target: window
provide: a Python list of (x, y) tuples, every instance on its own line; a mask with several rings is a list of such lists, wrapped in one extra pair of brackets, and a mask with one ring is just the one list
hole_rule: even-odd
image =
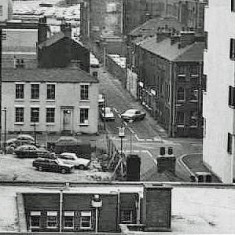
[(196, 88), (192, 87), (191, 89), (190, 98), (191, 101), (197, 101), (198, 99), (198, 90)]
[(231, 0), (231, 11), (235, 12), (235, 0)]
[(24, 68), (25, 66), (24, 59), (16, 59), (15, 62), (15, 67), (18, 68)]
[(46, 123), (54, 123), (55, 121), (55, 108), (46, 108)]
[(87, 124), (88, 126), (88, 113), (89, 109), (87, 108), (81, 108), (80, 111), (80, 124)]
[(81, 85), (80, 88), (81, 88), (80, 91), (81, 92), (80, 97), (81, 100), (88, 100), (89, 96), (88, 97), (89, 85)]
[(70, 229), (74, 228), (74, 212), (64, 212), (64, 228), (68, 228)]
[(31, 84), (31, 99), (39, 99), (39, 84)]
[(106, 12), (108, 13), (112, 13), (117, 11), (117, 4), (115, 3), (107, 3), (106, 6)]
[(0, 5), (0, 16), (3, 16), (3, 7), (4, 6)]
[(133, 214), (132, 210), (122, 210), (121, 213), (121, 223), (128, 224), (133, 223)]
[(198, 123), (197, 120), (198, 122), (198, 116), (197, 111), (190, 111), (190, 126), (193, 127), (197, 127)]
[(193, 76), (198, 76), (199, 72), (199, 70), (198, 66), (190, 66), (190, 75)]
[(55, 100), (55, 84), (47, 84), (47, 100)]
[(51, 212), (47, 212), (47, 228), (57, 228), (58, 224), (57, 217), (57, 212), (53, 211)]
[(24, 108), (22, 107), (16, 107), (15, 110), (15, 122), (18, 123), (23, 123), (24, 121)]
[(232, 134), (230, 133), (228, 133), (227, 142), (227, 152), (230, 154), (232, 154)]
[(18, 99), (24, 99), (24, 84), (16, 84), (15, 90), (16, 88), (16, 94), (15, 98)]
[(80, 228), (83, 229), (91, 229), (91, 212), (89, 211), (83, 211), (82, 213), (81, 211), (80, 224)]
[(187, 67), (185, 66), (179, 66), (179, 75), (185, 75), (186, 73)]
[(39, 228), (40, 226), (40, 220), (41, 212), (37, 211), (31, 211), (30, 214), (30, 228)]
[(180, 101), (184, 101), (185, 99), (185, 91), (183, 87), (179, 87), (177, 91), (177, 100)]
[(184, 121), (185, 117), (184, 112), (179, 112), (181, 111), (177, 112), (177, 125), (184, 125)]
[(39, 120), (39, 108), (38, 108), (34, 107), (36, 108), (31, 108), (31, 122), (35, 122), (33, 123), (37, 122), (38, 124)]
[(230, 58), (231, 60), (235, 60), (235, 39), (230, 39)]
[(229, 107), (234, 108), (235, 108), (235, 88), (231, 86), (229, 86), (229, 96), (228, 99), (229, 97), (228, 102)]

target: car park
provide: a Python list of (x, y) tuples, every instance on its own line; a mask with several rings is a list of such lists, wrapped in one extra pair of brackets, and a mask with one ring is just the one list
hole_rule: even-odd
[(46, 149), (42, 148), (37, 148), (36, 146), (32, 145), (22, 145), (18, 147), (14, 150), (14, 154), (15, 153), (17, 157), (22, 158), (36, 158), (48, 153), (48, 151)]
[(111, 108), (109, 107), (104, 107), (106, 108), (102, 108), (100, 114), (102, 120), (105, 121), (114, 121), (115, 119), (114, 113), (113, 112)]
[(67, 173), (71, 173), (74, 169), (74, 165), (69, 164), (65, 164), (64, 162), (57, 158), (57, 159), (42, 158), (38, 158), (34, 160), (32, 164), (37, 170), (42, 171), (48, 171), (59, 172), (63, 174)]
[(131, 109), (127, 110), (123, 113), (121, 114), (121, 118), (125, 121), (132, 121), (143, 120), (145, 118), (146, 114), (146, 113), (137, 109)]
[(71, 164), (75, 166), (74, 167), (79, 169), (81, 170), (88, 169), (89, 166), (91, 161), (88, 159), (76, 157), (78, 156), (74, 153), (61, 153), (63, 154), (58, 154), (57, 157), (63, 162), (67, 164)]

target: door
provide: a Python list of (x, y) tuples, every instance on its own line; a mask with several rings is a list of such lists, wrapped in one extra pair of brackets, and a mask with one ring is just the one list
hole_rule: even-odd
[(72, 111), (68, 109), (64, 109), (66, 110), (63, 110), (63, 131), (70, 131), (72, 130), (71, 126), (72, 122)]

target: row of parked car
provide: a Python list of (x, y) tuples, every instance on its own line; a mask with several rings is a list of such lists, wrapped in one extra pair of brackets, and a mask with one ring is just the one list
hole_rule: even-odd
[[(12, 139), (7, 142), (8, 145), (13, 148), (13, 153), (19, 158), (37, 158), (33, 162), (33, 166), (40, 171), (51, 171), (64, 173), (68, 173), (72, 172), (74, 168), (79, 168), (77, 169), (83, 170), (88, 169), (91, 161), (90, 157), (89, 159), (78, 157), (76, 153), (65, 152), (63, 153), (57, 153), (51, 152), (44, 148), (35, 146), (34, 138), (29, 135), (19, 135), (16, 139)], [(78, 141), (76, 139), (72, 140), (67, 138), (68, 139), (63, 139), (58, 142), (64, 141), (61, 144), (65, 144), (69, 142), (69, 145), (65, 145), (64, 147), (75, 147), (72, 149), (76, 150), (77, 148), (81, 149), (83, 144), (78, 145)]]
[[(99, 94), (99, 100), (100, 116), (103, 121), (114, 121), (115, 119), (115, 117), (113, 111), (111, 107), (107, 107), (105, 103), (105, 97), (103, 94)], [(125, 121), (139, 121), (144, 119), (146, 115), (146, 113), (140, 110), (136, 109), (129, 109), (127, 110), (121, 114), (121, 118)]]

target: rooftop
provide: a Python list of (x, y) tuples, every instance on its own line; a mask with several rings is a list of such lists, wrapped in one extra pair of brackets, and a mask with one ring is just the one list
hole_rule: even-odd
[(140, 47), (154, 54), (166, 59), (170, 61), (181, 62), (199, 62), (203, 61), (203, 53), (205, 46), (206, 45), (202, 42), (196, 42), (190, 45), (183, 47), (179, 47), (179, 42), (177, 42), (173, 44), (171, 44), (171, 39), (167, 38), (159, 42), (157, 42), (157, 36), (153, 36), (155, 37), (148, 38), (144, 40), (140, 43)]
[(46, 82), (67, 83), (82, 83), (80, 82), (89, 83), (98, 83), (98, 79), (90, 75), (84, 71), (79, 69), (80, 68), (68, 68), (44, 69), (39, 68), (35, 69), (3, 69), (2, 74), (2, 81), (5, 82)]
[[(234, 234), (235, 228), (234, 218), (235, 216), (235, 188), (231, 185), (204, 185), (171, 183), (166, 185), (173, 187), (172, 194), (172, 230), (171, 234), (225, 234), (227, 233)], [(16, 194), (26, 192), (30, 193), (41, 192), (41, 193), (45, 192), (58, 193), (62, 186), (54, 183), (45, 185), (35, 183), (30, 185), (26, 183), (21, 182), (19, 183), (6, 184), (0, 183), (0, 202), (1, 200), (0, 210), (5, 212), (0, 214), (0, 232), (18, 232), (17, 215), (17, 210), (15, 200)], [(104, 184), (100, 183), (80, 184), (76, 184), (70, 187), (68, 193), (90, 193), (97, 192), (97, 188), (100, 193), (111, 193), (118, 190), (128, 192), (143, 191), (142, 183), (132, 183), (120, 182), (118, 183), (108, 183)], [(142, 234), (140, 231), (135, 234)]]

